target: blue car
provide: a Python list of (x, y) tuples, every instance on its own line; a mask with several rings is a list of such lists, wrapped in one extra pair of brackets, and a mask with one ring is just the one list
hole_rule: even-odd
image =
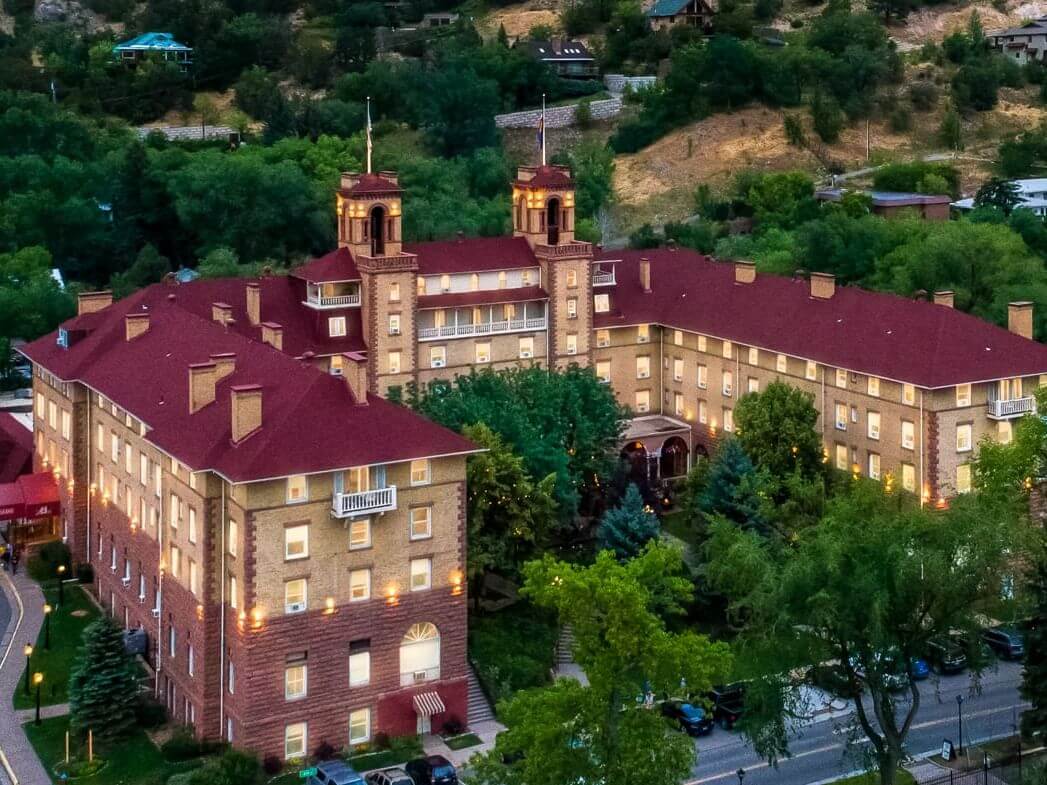
[(913, 680), (922, 680), (928, 678), (930, 674), (930, 669), (928, 664), (923, 658), (913, 658), (910, 662), (910, 672)]
[(713, 717), (701, 707), (686, 702), (676, 701), (666, 701), (662, 706), (662, 715), (676, 721), (680, 729), (692, 736), (697, 736), (709, 734), (713, 727)]

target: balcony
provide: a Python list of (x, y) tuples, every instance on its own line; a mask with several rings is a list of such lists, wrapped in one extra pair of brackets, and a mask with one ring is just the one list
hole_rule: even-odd
[(989, 419), (998, 420), (1005, 420), (1019, 417), (1036, 412), (1035, 398), (1030, 396), (1013, 399), (988, 400), (988, 414)]
[(354, 307), (360, 305), (360, 295), (357, 293), (337, 296), (324, 296), (318, 295), (309, 298), (308, 303), (311, 305), (324, 308), (329, 307)]
[(546, 330), (546, 317), (537, 318), (506, 320), (468, 324), (448, 325), (441, 327), (427, 327), (418, 329), (418, 337), (420, 341), (486, 335), (501, 334), (524, 331)]
[(332, 283), (316, 284), (310, 283), (307, 287), (307, 296), (304, 304), (314, 308), (334, 308), (359, 307), (361, 303), (361, 297), (359, 283), (355, 282), (336, 282)]
[(353, 493), (335, 493), (332, 499), (332, 516), (340, 518), (360, 516), (386, 512), (397, 508), (397, 494), (395, 485), (383, 488)]
[(401, 687), (407, 687), (427, 682), (440, 680), (440, 666), (427, 669), (410, 672), (400, 673), (400, 683)]
[(616, 285), (615, 271), (613, 270), (607, 271), (596, 269), (593, 273), (593, 287)]

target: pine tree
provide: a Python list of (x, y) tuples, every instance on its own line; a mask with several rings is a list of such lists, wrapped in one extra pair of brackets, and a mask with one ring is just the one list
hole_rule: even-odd
[(82, 655), (70, 678), (69, 686), (71, 726), (74, 731), (85, 734), (90, 728), (98, 739), (117, 739), (127, 734), (135, 725), (135, 706), (138, 692), (137, 673), (132, 659), (125, 650), (122, 630), (109, 617), (102, 617), (84, 629)]
[(1036, 608), (1025, 634), (1025, 656), (1022, 681), (1020, 692), (1022, 698), (1030, 702), (1032, 706), (1022, 714), (1022, 730), (1025, 735), (1047, 732), (1047, 553), (1043, 553), (1038, 560), (1029, 588), (1036, 601)]
[(619, 507), (608, 510), (604, 515), (599, 528), (598, 539), (600, 548), (612, 550), (621, 561), (637, 556), (648, 541), (658, 537), (660, 530), (660, 524), (656, 515), (645, 507), (640, 491), (635, 484), (630, 484)]
[(760, 499), (756, 492), (760, 484), (756, 469), (738, 439), (730, 438), (721, 444), (714, 457), (706, 478), (704, 490), (699, 498), (700, 508), (707, 518), (721, 516), (745, 528), (752, 528), (765, 533), (767, 528), (760, 511)]

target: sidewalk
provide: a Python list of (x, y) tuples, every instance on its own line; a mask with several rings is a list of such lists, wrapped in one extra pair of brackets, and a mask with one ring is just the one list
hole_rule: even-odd
[[(20, 685), (25, 662), (21, 648), (28, 642), (35, 643), (42, 624), (43, 595), (39, 587), (28, 577), (23, 569), (13, 578), (6, 572), (0, 574), (0, 582), (6, 602), (11, 605), (11, 618), (0, 640), (0, 754), (0, 781), (10, 781), (12, 772), (15, 778), (11, 785), (51, 785), (51, 780), (25, 735), (21, 726), (25, 719), (22, 712), (14, 712), (12, 708), (13, 694)], [(5, 759), (10, 771), (2, 764)]]

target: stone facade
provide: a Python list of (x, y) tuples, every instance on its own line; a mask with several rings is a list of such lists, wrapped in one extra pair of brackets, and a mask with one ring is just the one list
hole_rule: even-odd
[[(542, 109), (537, 109), (498, 115), (495, 116), (495, 123), (497, 128), (536, 128), (542, 116)], [(576, 123), (577, 104), (570, 104), (562, 106), (547, 107), (545, 111), (546, 128), (560, 128), (572, 126)], [(617, 116), (622, 110), (623, 104), (620, 96), (607, 99), (590, 101), (589, 106), (592, 120), (602, 120)]]

